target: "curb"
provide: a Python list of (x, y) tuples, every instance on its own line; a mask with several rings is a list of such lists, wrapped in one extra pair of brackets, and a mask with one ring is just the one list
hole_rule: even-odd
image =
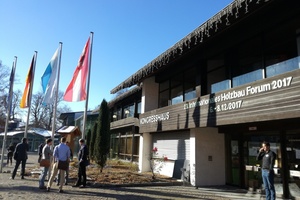
[(147, 183), (138, 183), (120, 184), (102, 184), (98, 183), (88, 184), (90, 187), (95, 188), (104, 188), (121, 187), (143, 187), (160, 186), (183, 186), (183, 182), (151, 182)]

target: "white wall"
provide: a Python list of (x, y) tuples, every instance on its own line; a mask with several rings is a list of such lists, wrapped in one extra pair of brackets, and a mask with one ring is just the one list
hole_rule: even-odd
[[(157, 109), (158, 107), (158, 94), (159, 86), (155, 81), (155, 77), (151, 77), (146, 79), (143, 81), (142, 91), (141, 108), (141, 113), (148, 112), (146, 111)], [(140, 137), (139, 150), (139, 171), (142, 172), (150, 171), (150, 163), (149, 159), (150, 155), (152, 152), (152, 137), (153, 136), (148, 133), (142, 133)]]
[(141, 113), (147, 112), (148, 111), (153, 110), (158, 108), (158, 102), (159, 88), (159, 84), (157, 83), (155, 83), (155, 77), (152, 77), (148, 78), (143, 81), (142, 92), (141, 109)]
[(190, 181), (191, 185), (196, 186), (196, 140), (195, 136), (197, 131), (195, 130), (197, 129), (191, 129), (190, 132)]
[[(191, 158), (190, 162), (191, 174), (191, 184), (195, 186), (225, 185), (225, 143), (224, 134), (219, 134), (217, 128), (198, 128), (196, 129), (192, 129), (191, 132), (190, 144), (191, 148)], [(212, 161), (209, 161), (209, 157), (211, 157)], [(192, 155), (194, 151), (195, 155)]]
[(152, 135), (148, 133), (142, 133), (140, 137), (140, 141), (139, 146), (140, 144), (139, 151), (139, 172), (145, 172), (150, 171), (150, 163), (149, 159), (151, 155), (150, 155), (152, 152)]

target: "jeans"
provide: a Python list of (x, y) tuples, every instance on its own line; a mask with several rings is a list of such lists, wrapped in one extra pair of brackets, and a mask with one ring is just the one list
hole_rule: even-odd
[(22, 159), (24, 160), (16, 160), (16, 164), (12, 174), (12, 178), (15, 178), (16, 173), (18, 168), (19, 168), (20, 163), (22, 162), (21, 169), (21, 177), (23, 178), (25, 174), (25, 171), (26, 159)]
[(46, 168), (45, 166), (39, 178), (39, 186), (40, 188), (46, 186), (44, 184), (45, 178), (48, 172), (49, 168), (49, 167)]
[(265, 188), (266, 200), (275, 200), (276, 196), (274, 185), (274, 172), (273, 170), (269, 171), (271, 170), (262, 169), (262, 176), (264, 187)]

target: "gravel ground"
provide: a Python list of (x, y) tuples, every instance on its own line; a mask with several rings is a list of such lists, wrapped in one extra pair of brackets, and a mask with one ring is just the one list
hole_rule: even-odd
[[(54, 182), (50, 191), (50, 192), (38, 188), (38, 178), (30, 176), (26, 176), (24, 180), (23, 180), (17, 175), (14, 180), (9, 179), (14, 166), (14, 162), (12, 166), (4, 166), (3, 173), (0, 173), (0, 199), (7, 200), (5, 199), (10, 199), (51, 200), (62, 199), (66, 200), (87, 199), (123, 200), (176, 200), (183, 199), (187, 200), (192, 199), (221, 199), (225, 200), (232, 199), (259, 199), (248, 195), (245, 191), (236, 189), (234, 190), (230, 190), (222, 188), (199, 188), (184, 186), (158, 186), (136, 187), (111, 187), (97, 188), (93, 187), (79, 188), (73, 188), (69, 185), (63, 187), (64, 193), (58, 193), (58, 187)], [(36, 165), (37, 155), (32, 153), (29, 156), (27, 167)]]

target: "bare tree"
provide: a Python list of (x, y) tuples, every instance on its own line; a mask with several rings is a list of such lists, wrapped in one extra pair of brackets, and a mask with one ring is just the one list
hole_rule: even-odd
[(11, 111), (11, 119), (13, 119), (14, 120), (17, 115), (19, 119), (23, 114), (23, 110), (20, 109), (20, 103), (22, 96), (22, 91), (20, 90), (16, 90), (18, 91), (14, 91), (13, 94), (12, 104)]
[(48, 128), (44, 125), (48, 123), (47, 122), (50, 115), (49, 108), (49, 106), (46, 106), (42, 104), (43, 98), (43, 93), (41, 92), (36, 93), (38, 94), (34, 94), (32, 95), (31, 106), (31, 113), (30, 111), (31, 119), (30, 123), (33, 127), (40, 128)]
[(0, 131), (2, 131), (2, 129), (1, 127), (4, 127), (6, 115), (7, 103), (7, 96), (9, 85), (9, 78), (10, 74), (9, 69), (7, 66), (3, 65), (1, 60), (0, 59)]
[(8, 67), (2, 64), (2, 62), (0, 59), (0, 96), (1, 96), (7, 93), (7, 89), (9, 88), (9, 82), (10, 72)]
[[(45, 105), (43, 103), (43, 99), (44, 97), (42, 92), (38, 92), (32, 96), (31, 109), (31, 125), (35, 127), (43, 128), (49, 130), (53, 129), (52, 128), (52, 122), (54, 107), (54, 102), (53, 104)], [(71, 108), (63, 103), (63, 92), (59, 90), (58, 97), (55, 123), (57, 127), (61, 125), (61, 123), (59, 119), (60, 114), (66, 112), (70, 112)]]

